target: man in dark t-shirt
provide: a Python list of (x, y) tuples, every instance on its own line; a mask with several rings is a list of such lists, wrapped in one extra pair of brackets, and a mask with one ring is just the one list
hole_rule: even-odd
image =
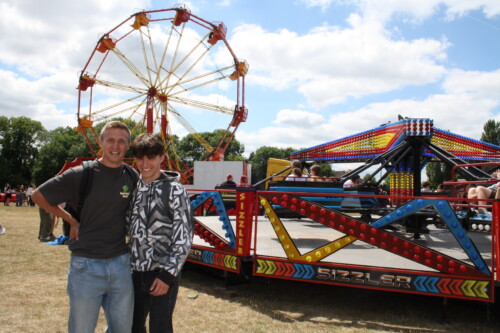
[(78, 220), (58, 205), (64, 202), (76, 212), (83, 173), (83, 166), (72, 168), (42, 184), (33, 194), (33, 201), (42, 208), (66, 221), (71, 225), (69, 250), (71, 250), (71, 258), (68, 277), (68, 292), (70, 303), (70, 310), (68, 326), (68, 332), (94, 332), (101, 307), (105, 311), (109, 332), (130, 332), (132, 323), (133, 301), (130, 260), (125, 240), (125, 216), (130, 194), (135, 189), (134, 177), (124, 168), (123, 159), (130, 146), (130, 132), (126, 125), (117, 121), (106, 123), (101, 132), (99, 142), (103, 155), (93, 163), (90, 192), (85, 198)]

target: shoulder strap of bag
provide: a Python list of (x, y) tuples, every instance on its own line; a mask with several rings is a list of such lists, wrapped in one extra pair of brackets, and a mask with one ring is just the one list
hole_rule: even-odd
[(79, 193), (79, 197), (77, 205), (77, 213), (79, 219), (81, 212), (85, 200), (90, 191), (92, 184), (94, 168), (94, 161), (83, 161), (83, 173), (80, 185)]

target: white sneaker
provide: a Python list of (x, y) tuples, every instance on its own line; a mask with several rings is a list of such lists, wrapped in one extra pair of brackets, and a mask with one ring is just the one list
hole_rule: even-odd
[(3, 226), (0, 230), (0, 235), (2, 235), (6, 233), (6, 228), (3, 228)]

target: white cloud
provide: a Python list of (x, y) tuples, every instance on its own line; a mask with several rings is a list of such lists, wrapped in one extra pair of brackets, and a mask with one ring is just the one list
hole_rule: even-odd
[(333, 26), (325, 26), (317, 28), (302, 36), (285, 29), (275, 32), (269, 32), (257, 25), (244, 25), (237, 28), (231, 38), (231, 45), (248, 60), (251, 66), (246, 83), (263, 85), (279, 90), (294, 88), (304, 95), (312, 107), (319, 108), (345, 101), (347, 98), (386, 92), (409, 85), (421, 85), (435, 82), (447, 71), (440, 62), (446, 59), (447, 41), (440, 41), (429, 39), (418, 39), (410, 41), (392, 39), (380, 25), (364, 23), (359, 16), (354, 15), (350, 17), (351, 28), (343, 29)]
[[(353, 112), (336, 113), (326, 119), (321, 115), (313, 112), (292, 110), (281, 110), (274, 121), (276, 125), (259, 129), (256, 133), (239, 132), (237, 138), (245, 144), (247, 154), (261, 146), (292, 147), (297, 149), (310, 147), (376, 128), (389, 121), (394, 122), (398, 120), (398, 115), (411, 118), (433, 118), (435, 127), (479, 140), (485, 122), (490, 119), (500, 120), (500, 116), (494, 113), (494, 109), (500, 107), (500, 97), (497, 93), (500, 89), (500, 70), (492, 72), (483, 72), (455, 70), (447, 76), (442, 85), (444, 93), (433, 94), (421, 100), (412, 99), (391, 101), (382, 103), (372, 103)], [(302, 127), (295, 122), (285, 121), (294, 117), (302, 121)]]
[(327, 10), (332, 4), (333, 3), (345, 2), (347, 1), (331, 0), (299, 0), (302, 2), (306, 4), (306, 6), (311, 7), (320, 7), (322, 10), (323, 11)]
[(395, 15), (401, 14), (414, 21), (421, 21), (426, 19), (433, 15), (442, 6), (445, 6), (448, 19), (453, 19), (467, 14), (472, 11), (479, 10), (488, 18), (495, 16), (500, 14), (500, 2), (495, 0), (393, 0), (300, 0), (310, 7), (319, 7), (324, 11), (333, 5), (342, 5), (349, 4), (359, 6), (363, 13), (364, 18), (368, 20), (383, 21), (389, 19)]
[(308, 128), (312, 127), (324, 122), (324, 116), (315, 113), (299, 110), (280, 110), (276, 116), (274, 123), (284, 126)]
[(492, 99), (500, 103), (500, 97), (498, 93), (500, 90), (500, 69), (490, 72), (468, 71), (457, 69), (451, 71), (443, 84), (443, 87), (446, 92), (452, 94), (470, 94), (478, 98), (485, 99)]
[(75, 1), (54, 0), (48, 1), (6, 0), (0, 3), (0, 42), (2, 46), (0, 50), (0, 74), (2, 85), (9, 88), (0, 91), (0, 111), (2, 115), (13, 116), (26, 116), (43, 121), (43, 125), (49, 130), (59, 126), (76, 126), (76, 109), (78, 74), (95, 46), (100, 34), (113, 28), (118, 22), (116, 17), (127, 17), (149, 4), (148, 0), (132, 0), (125, 3), (117, 0), (101, 1), (97, 0)]
[(1, 114), (9, 117), (26, 116), (36, 120), (41, 121), (46, 128), (51, 129), (60, 126), (76, 126), (76, 105), (70, 109), (71, 115), (63, 114), (69, 110), (59, 109), (54, 102), (74, 104), (76, 97), (75, 81), (64, 74), (57, 74), (32, 81), (28, 80), (8, 71), (0, 70), (0, 81), (4, 87), (8, 87), (8, 89), (0, 89), (0, 106)]

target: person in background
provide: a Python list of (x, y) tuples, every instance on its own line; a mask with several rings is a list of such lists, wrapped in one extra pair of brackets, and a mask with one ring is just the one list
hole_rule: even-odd
[(309, 177), (309, 180), (312, 181), (321, 182), (323, 181), (323, 177), (321, 175), (321, 169), (320, 165), (316, 164), (315, 163), (312, 167), (311, 165), (311, 173)]
[(351, 176), (343, 185), (344, 188), (351, 188), (359, 186), (359, 185), (361, 182), (361, 178), (358, 174)]
[(194, 233), (194, 225), (191, 208), (191, 204), (184, 187), (179, 181), (180, 177), (179, 173), (162, 171), (161, 165), (165, 158), (164, 143), (159, 135), (143, 133), (136, 137), (132, 144), (132, 152), (141, 177), (132, 198), (127, 216), (127, 224), (129, 231), (135, 301), (134, 310), (132, 333), (146, 333), (145, 323), (149, 314), (149, 333), (156, 333), (173, 332), (172, 317), (175, 305), (180, 281), (181, 271), (190, 250)]
[(16, 206), (18, 207), (23, 206), (23, 202), (24, 203), (26, 189), (25, 189), (24, 185), (20, 185), (17, 187), (16, 194)]
[(35, 204), (32, 200), (32, 195), (34, 191), (36, 188), (34, 184), (30, 184), (27, 189), (26, 192), (27, 199), (28, 203), (28, 206), (33, 207), (35, 206)]
[(221, 182), (221, 186), (230, 187), (236, 187), (236, 183), (233, 180), (233, 178), (232, 174), (228, 174), (226, 177), (226, 181), (222, 183)]
[(430, 183), (429, 181), (425, 181), (422, 183), (422, 187), (421, 192), (432, 192), (431, 188), (430, 187)]
[(4, 201), (4, 206), (9, 206), (12, 196), (12, 191), (11, 187), (9, 183), (6, 183), (4, 187), (4, 192), (5, 196)]
[(55, 217), (44, 209), (40, 207), (39, 208), (40, 222), (38, 238), (40, 242), (48, 242), (52, 241), (56, 238), (53, 234), (53, 225), (54, 219)]
[(444, 192), (444, 186), (443, 184), (439, 184), (436, 189), (435, 192)]
[[(478, 199), (477, 204), (483, 206), (488, 203), (485, 201), (481, 201), (481, 199), (494, 199), (499, 186), (500, 182), (497, 182), (487, 187), (483, 186), (472, 187), (468, 189), (467, 197), (470, 199)], [(479, 207), (478, 210), (481, 213), (486, 213), (486, 207)], [(498, 178), (497, 172), (492, 174), (492, 178)]]
[(242, 175), (240, 178), (240, 183), (239, 181), (238, 187), (248, 187), (249, 185), (248, 180), (246, 175)]
[(307, 181), (308, 179), (309, 178), (305, 175), (303, 175), (303, 170), (300, 168), (296, 167), (292, 169), (292, 173), (286, 177), (285, 181)]
[(101, 306), (103, 308), (109, 332), (126, 333), (131, 332), (133, 311), (133, 290), (130, 259), (126, 242), (126, 213), (129, 202), (129, 195), (136, 187), (136, 176), (123, 165), (123, 159), (130, 146), (130, 131), (124, 123), (117, 121), (110, 121), (102, 128), (98, 142), (103, 156), (92, 162), (93, 174), (90, 190), (84, 201), (78, 220), (59, 205), (66, 202), (76, 213), (84, 170), (82, 166), (72, 168), (42, 184), (32, 195), (32, 199), (38, 206), (68, 222), (71, 226), (69, 248), (71, 252), (68, 277), (67, 291), (69, 298), (69, 310), (68, 333), (90, 333), (95, 331)]

